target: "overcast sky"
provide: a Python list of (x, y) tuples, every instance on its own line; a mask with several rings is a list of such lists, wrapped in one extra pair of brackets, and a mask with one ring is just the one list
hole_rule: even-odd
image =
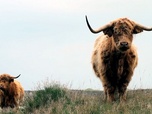
[[(21, 75), (18, 79), (26, 90), (34, 89), (39, 83), (47, 81), (53, 82), (57, 82), (70, 88), (75, 89), (85, 89), (89, 88), (103, 90), (102, 85), (99, 79), (95, 75), (92, 69), (91, 62), (91, 55), (95, 39), (102, 33), (96, 34), (92, 34), (88, 29), (86, 25), (85, 19), (85, 15), (87, 15), (91, 24), (93, 28), (97, 28), (110, 22), (111, 21), (121, 17), (126, 17), (136, 22), (149, 27), (152, 27), (152, 1), (150, 0), (128, 0), (123, 1), (121, 0), (0, 0), (0, 71), (1, 74), (6, 73), (10, 74), (14, 76), (21, 74)], [(138, 49), (139, 59), (139, 63), (135, 71), (134, 75), (128, 89), (152, 88), (152, 59), (152, 32), (141, 32), (143, 33), (134, 36), (134, 43)]]

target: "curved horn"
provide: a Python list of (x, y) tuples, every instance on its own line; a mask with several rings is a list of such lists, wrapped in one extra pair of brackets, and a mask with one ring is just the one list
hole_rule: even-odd
[(20, 74), (17, 76), (12, 78), (14, 79), (18, 78), (21, 74)]
[(135, 27), (139, 27), (144, 30), (149, 31), (151, 31), (152, 29), (152, 28), (149, 28), (147, 27), (136, 23), (135, 26)]
[(96, 30), (93, 30), (89, 23), (87, 16), (85, 16), (86, 18), (87, 25), (89, 29), (92, 33), (98, 33), (104, 30), (109, 27), (111, 27), (113, 23), (109, 23), (109, 24), (103, 26)]

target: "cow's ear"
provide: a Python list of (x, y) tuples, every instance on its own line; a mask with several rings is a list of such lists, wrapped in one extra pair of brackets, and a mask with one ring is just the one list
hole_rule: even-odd
[(103, 31), (104, 34), (109, 36), (110, 38), (113, 34), (113, 27), (109, 27), (104, 30)]
[(144, 31), (143, 30), (143, 29), (137, 26), (137, 27), (134, 28), (133, 33), (133, 34), (137, 34)]
[(14, 79), (12, 78), (8, 80), (10, 81), (8, 82), (14, 82)]

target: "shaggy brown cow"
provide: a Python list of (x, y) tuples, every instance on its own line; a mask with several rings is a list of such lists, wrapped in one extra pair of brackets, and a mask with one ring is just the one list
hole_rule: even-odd
[(11, 76), (8, 74), (3, 74), (1, 75), (0, 76), (0, 95), (1, 99), (0, 97), (1, 102), (0, 103), (1, 103), (1, 107), (3, 108), (5, 107), (9, 107), (13, 108), (16, 107), (18, 109), (21, 102), (22, 102), (24, 95), (24, 90), (19, 82), (15, 80), (14, 79), (18, 78), (20, 75), (16, 77)]
[(133, 44), (132, 46), (133, 35), (142, 32), (143, 30), (150, 31), (152, 30), (152, 29), (138, 24), (126, 18), (121, 18), (114, 21), (104, 26), (103, 26), (97, 30), (93, 30), (90, 25), (86, 15), (86, 19), (87, 25), (91, 32), (96, 33), (103, 31), (104, 35), (98, 36), (100, 37), (96, 39), (92, 56), (92, 65), (95, 73), (100, 79), (104, 88), (105, 96), (105, 100), (110, 102), (115, 100), (114, 95), (115, 91), (118, 90), (120, 101), (125, 101), (126, 99), (126, 90), (129, 83), (132, 77), (133, 73), (134, 70), (137, 65), (138, 60), (138, 56), (136, 50), (136, 49)]

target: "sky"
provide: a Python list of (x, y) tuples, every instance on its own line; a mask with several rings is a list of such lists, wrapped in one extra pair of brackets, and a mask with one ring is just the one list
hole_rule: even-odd
[[(149, 27), (152, 27), (152, 6), (151, 8), (152, 1), (150, 0), (128, 0), (123, 1), (121, 0), (0, 0), (0, 70), (0, 74), (7, 73), (13, 76), (20, 74), (22, 75), (18, 79), (21, 83), (25, 90), (31, 90), (36, 89), (39, 84), (47, 82), (54, 83), (58, 83), (67, 87), (71, 89), (86, 89), (91, 88), (97, 90), (103, 90), (102, 85), (100, 81), (95, 75), (92, 68), (91, 61), (91, 56), (95, 39), (103, 33), (96, 34), (92, 34), (89, 30), (86, 25), (85, 19), (85, 15), (87, 15), (89, 19), (91, 26), (95, 29), (110, 22), (111, 21), (122, 17), (126, 17), (136, 22)], [(131, 89), (147, 89), (152, 88), (152, 72), (151, 74), (152, 66), (152, 60), (151, 62), (152, 54), (151, 52), (152, 48), (152, 31), (150, 32), (145, 31), (141, 33), (134, 36), (134, 40), (133, 42), (136, 46), (138, 50), (139, 59), (138, 64), (128, 88)]]

